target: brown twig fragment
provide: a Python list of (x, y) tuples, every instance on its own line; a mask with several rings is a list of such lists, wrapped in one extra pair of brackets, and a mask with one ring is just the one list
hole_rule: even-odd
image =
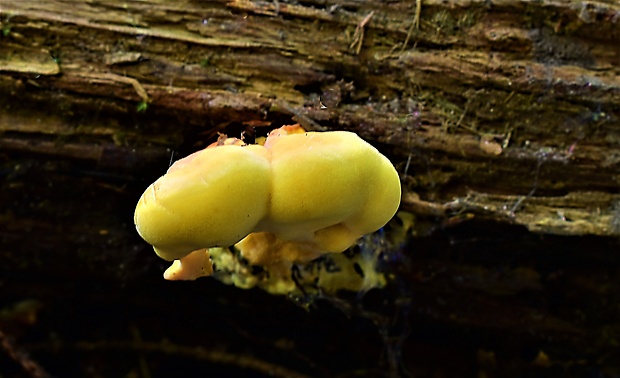
[(419, 31), (420, 16), (421, 12), (422, 0), (416, 0), (415, 5), (416, 5), (415, 10), (414, 18), (411, 25), (409, 29), (405, 40), (401, 48), (401, 52), (405, 50), (406, 46), (407, 46), (414, 29)]
[(51, 377), (45, 370), (29, 357), (27, 353), (17, 348), (6, 334), (0, 331), (0, 348), (4, 350), (8, 355), (9, 357), (22, 366), (22, 367), (31, 377), (36, 378), (46, 378)]
[(357, 26), (353, 38), (353, 40), (349, 47), (352, 51), (354, 49), (356, 55), (359, 55), (363, 43), (364, 37), (364, 29), (375, 13), (374, 9), (364, 17), (361, 22)]
[(242, 354), (237, 354), (195, 346), (188, 346), (166, 342), (154, 342), (131, 340), (133, 341), (106, 341), (94, 342), (86, 341), (63, 344), (58, 344), (51, 345), (47, 343), (32, 345), (41, 349), (48, 349), (62, 347), (70, 348), (83, 351), (112, 351), (120, 353), (125, 353), (129, 352), (145, 354), (158, 353), (165, 355), (195, 359), (212, 363), (233, 366), (237, 368), (250, 370), (264, 374), (272, 377), (281, 378), (285, 377), (290, 378), (307, 378), (307, 375), (269, 361), (262, 360), (254, 356)]
[(148, 103), (150, 101), (148, 95), (146, 91), (139, 81), (133, 78), (110, 73), (80, 73), (80, 76), (86, 78), (92, 83), (96, 84), (107, 83), (112, 83), (127, 84), (132, 86), (136, 93), (144, 103)]

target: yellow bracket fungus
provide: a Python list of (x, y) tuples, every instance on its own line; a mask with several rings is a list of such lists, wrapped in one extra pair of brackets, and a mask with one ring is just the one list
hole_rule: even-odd
[(222, 138), (210, 146), (174, 163), (166, 173), (145, 190), (136, 207), (134, 220), (140, 236), (153, 246), (156, 253), (165, 260), (176, 260), (164, 275), (166, 279), (192, 279), (214, 273), (209, 250), (234, 245), (249, 263), (276, 270), (290, 268), (291, 264), (308, 262), (326, 253), (338, 253), (344, 251), (364, 235), (383, 227), (396, 212), (400, 203), (401, 193), (399, 176), (390, 161), (369, 144), (352, 132), (306, 132), (298, 125), (288, 126), (272, 131), (262, 145), (247, 145), (237, 138)]

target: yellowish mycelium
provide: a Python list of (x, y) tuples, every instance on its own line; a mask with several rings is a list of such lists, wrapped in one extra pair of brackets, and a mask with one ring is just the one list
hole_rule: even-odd
[(354, 133), (340, 131), (330, 132), (305, 132), (298, 126), (286, 126), (270, 133), (263, 145), (247, 145), (235, 138), (222, 139), (212, 146), (178, 161), (144, 192), (137, 205), (134, 219), (139, 234), (152, 245), (159, 256), (167, 260), (178, 260), (165, 273), (165, 279), (193, 279), (213, 272), (208, 248), (230, 246), (234, 244), (248, 263), (274, 269), (284, 269), (294, 263), (310, 261), (325, 253), (343, 252), (363, 235), (381, 228), (395, 214), (400, 202), (401, 193), (399, 176), (388, 159)]

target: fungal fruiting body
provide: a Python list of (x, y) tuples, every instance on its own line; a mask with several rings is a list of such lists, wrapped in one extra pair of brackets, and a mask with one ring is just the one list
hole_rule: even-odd
[(139, 235), (152, 245), (159, 256), (174, 263), (165, 273), (166, 279), (193, 279), (213, 272), (209, 248), (234, 246), (250, 264), (273, 269), (284, 269), (294, 263), (307, 262), (323, 254), (343, 252), (364, 235), (380, 228), (390, 220), (399, 206), (401, 193), (399, 176), (390, 161), (369, 144), (352, 132), (306, 132), (298, 126), (285, 126), (270, 133), (263, 145), (247, 145), (237, 138), (222, 139), (215, 144), (174, 163), (167, 173), (147, 188), (137, 204), (134, 219)]

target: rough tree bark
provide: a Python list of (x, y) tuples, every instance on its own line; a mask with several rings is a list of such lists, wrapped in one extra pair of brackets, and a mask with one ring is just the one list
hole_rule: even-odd
[[(420, 289), (419, 304), (412, 303), (424, 321), (483, 329), (488, 321), (498, 330), (518, 333), (523, 327), (569, 341), (573, 347), (599, 342), (595, 356), (613, 345), (620, 326), (612, 308), (619, 302), (610, 297), (619, 274), (604, 265), (619, 259), (610, 253), (620, 232), (618, 167), (620, 163), (620, 6), (616, 1), (436, 0), (398, 1), (313, 0), (294, 2), (233, 0), (228, 1), (0, 0), (0, 148), (2, 187), (0, 222), (5, 276), (7, 293), (4, 305), (36, 294), (24, 288), (24, 275), (33, 270), (48, 284), (69, 276), (67, 283), (57, 282), (53, 290), (70, 290), (73, 280), (97, 275), (136, 281), (143, 269), (159, 269), (155, 261), (139, 262), (149, 253), (132, 232), (131, 211), (144, 185), (164, 172), (170, 160), (205, 146), (222, 133), (250, 138), (272, 127), (298, 122), (310, 130), (353, 130), (389, 156), (403, 177), (403, 209), (417, 214), (414, 244), (433, 252), (433, 243), (444, 244), (435, 232), (468, 221), (475, 225), (469, 231), (480, 237), (488, 230), (512, 235), (498, 244), (516, 243), (508, 255), (515, 259), (525, 247), (540, 252), (546, 261), (562, 259), (546, 251), (562, 253), (575, 244), (587, 249), (584, 239), (543, 238), (539, 235), (589, 235), (596, 248), (592, 270), (561, 266), (580, 277), (578, 303), (593, 292), (607, 299), (596, 309), (607, 313), (596, 327), (599, 337), (586, 338), (587, 328), (563, 307), (561, 313), (532, 309), (519, 302), (498, 304), (497, 299), (476, 295), (471, 313), (433, 303), (453, 289), (478, 288), (488, 295), (498, 285), (510, 293), (539, 287), (543, 271), (520, 260), (501, 278), (494, 277), (486, 256), (481, 266), (434, 255), (418, 257), (420, 277), (407, 272), (414, 286), (433, 280), (432, 288)], [(480, 369), (495, 369), (494, 361), (478, 343)], [(231, 363), (258, 371), (270, 370), (256, 361)], [(476, 310), (490, 307), (496, 318), (480, 320)], [(443, 274), (446, 270), (470, 281), (462, 286)], [(581, 252), (573, 252), (574, 261), (582, 261)], [(605, 274), (591, 282), (590, 273)], [(518, 315), (513, 310), (523, 305), (526, 309)], [(549, 291), (539, 296), (548, 302)]]

